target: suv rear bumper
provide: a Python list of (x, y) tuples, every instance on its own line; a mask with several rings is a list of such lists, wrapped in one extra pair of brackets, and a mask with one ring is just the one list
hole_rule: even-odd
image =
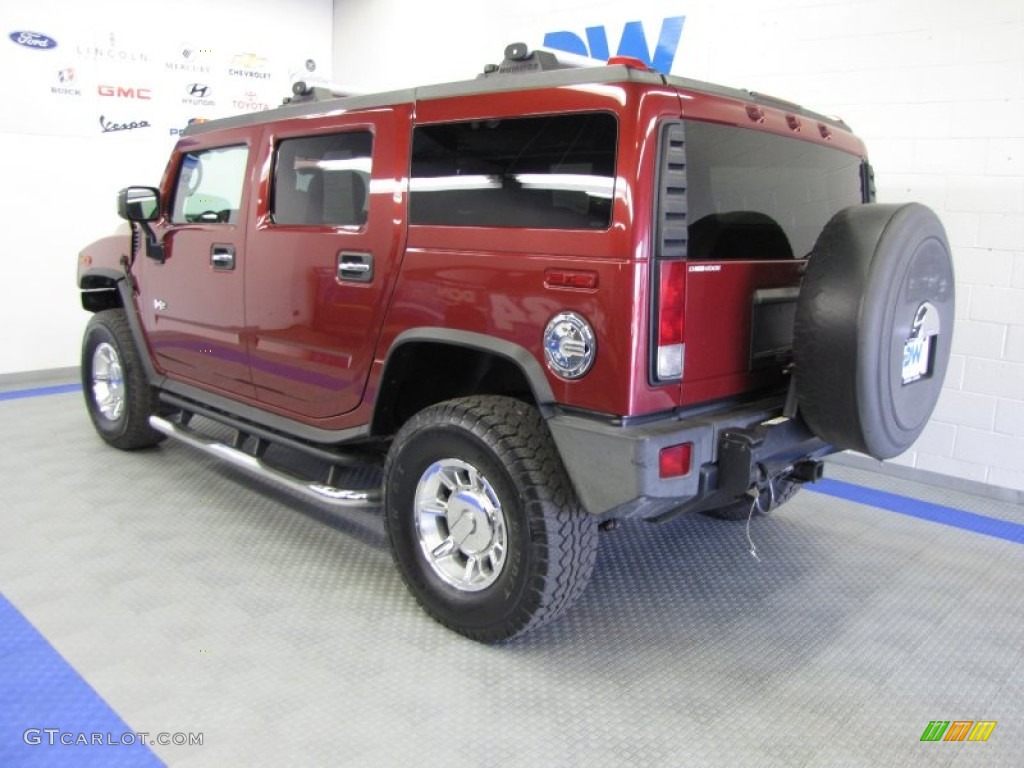
[[(635, 426), (622, 426), (576, 414), (558, 413), (547, 421), (580, 502), (588, 512), (598, 516), (663, 520), (680, 513), (725, 506), (754, 486), (761, 476), (793, 475), (799, 482), (813, 476), (800, 462), (813, 461), (835, 451), (833, 447), (816, 438), (799, 418), (783, 418), (781, 401), (773, 400), (738, 409), (672, 416)], [(659, 456), (662, 449), (684, 443), (691, 443), (691, 469), (685, 476), (663, 479), (659, 472)]]

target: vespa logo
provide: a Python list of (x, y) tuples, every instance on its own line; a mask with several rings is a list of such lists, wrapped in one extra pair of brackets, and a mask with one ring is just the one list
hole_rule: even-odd
[[(657, 43), (653, 51), (649, 47), (643, 25), (641, 21), (631, 21), (625, 24), (616, 55), (633, 57), (642, 61), (656, 71), (666, 74), (670, 73), (679, 44), (686, 16), (676, 16), (663, 19)], [(572, 31), (547, 32), (542, 43), (545, 47), (604, 61), (610, 58), (607, 32), (603, 25), (585, 28), (585, 40)]]
[(40, 33), (29, 31), (16, 31), (9, 34), (9, 39), (16, 44), (23, 47), (36, 50), (51, 50), (57, 47), (57, 41), (47, 36)]
[(137, 88), (117, 86), (99, 85), (96, 90), (100, 96), (145, 100), (152, 100), (151, 90), (147, 88)]

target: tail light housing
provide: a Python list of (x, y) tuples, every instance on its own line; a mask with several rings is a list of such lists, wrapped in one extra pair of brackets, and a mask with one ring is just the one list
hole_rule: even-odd
[(659, 262), (659, 277), (656, 316), (657, 332), (655, 374), (657, 381), (669, 381), (681, 379), (683, 370), (685, 285), (686, 262), (675, 260)]

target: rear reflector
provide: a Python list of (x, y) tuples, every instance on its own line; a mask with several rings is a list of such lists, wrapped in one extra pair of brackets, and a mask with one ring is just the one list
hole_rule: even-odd
[(691, 465), (692, 443), (686, 443), (672, 446), (661, 449), (659, 456), (659, 475), (662, 479), (685, 476), (690, 473)]

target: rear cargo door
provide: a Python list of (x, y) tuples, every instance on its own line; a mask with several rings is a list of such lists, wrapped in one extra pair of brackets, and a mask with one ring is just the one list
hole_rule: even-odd
[(792, 329), (801, 270), (822, 228), (836, 211), (861, 202), (861, 158), (814, 142), (733, 126), (689, 120), (681, 124), (685, 145), (687, 213), (683, 333), (684, 339), (681, 405), (748, 393), (781, 383), (792, 353)]

